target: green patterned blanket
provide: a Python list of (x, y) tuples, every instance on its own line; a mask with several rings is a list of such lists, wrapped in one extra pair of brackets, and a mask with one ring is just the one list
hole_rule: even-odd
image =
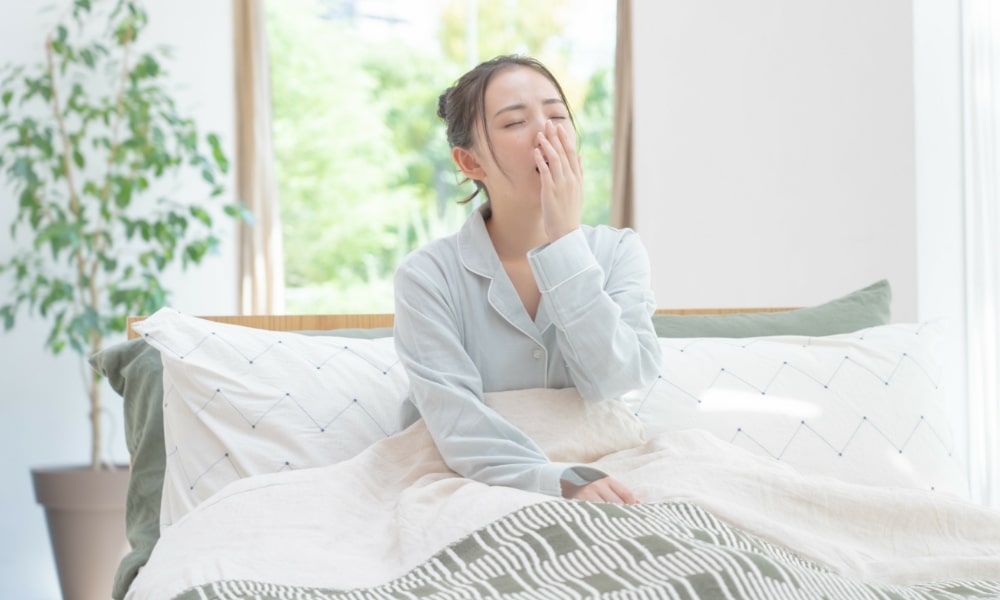
[(659, 503), (628, 506), (579, 502), (545, 502), (512, 513), (447, 547), (407, 574), (378, 587), (353, 590), (313, 589), (250, 581), (225, 581), (199, 586), (178, 596), (176, 600), (337, 600), (502, 598), (506, 599), (647, 598), (708, 599), (725, 598), (771, 600), (778, 599), (885, 600), (1000, 598), (1000, 581), (948, 581), (904, 586), (847, 578), (723, 522), (693, 504)]

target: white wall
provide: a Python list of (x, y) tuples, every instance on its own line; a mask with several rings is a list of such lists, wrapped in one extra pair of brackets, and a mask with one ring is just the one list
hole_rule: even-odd
[(809, 305), (825, 301), (884, 277), (889, 279), (894, 290), (893, 320), (945, 318), (951, 325), (945, 351), (950, 360), (942, 381), (963, 459), (966, 453), (965, 313), (962, 153), (961, 2), (924, 0), (635, 0), (633, 7), (635, 90), (635, 177), (637, 226), (653, 258), (653, 280), (659, 306), (677, 307)]
[[(59, 598), (59, 591), (43, 511), (34, 501), (29, 472), (30, 467), (85, 463), (89, 457), (89, 435), (86, 402), (75, 356), (67, 355), (55, 358), (41, 348), (47, 332), (45, 323), (31, 318), (21, 320), (15, 330), (0, 335), (0, 380), (3, 384), (3, 400), (0, 404), (0, 435), (4, 459), (0, 465), (0, 585), (0, 598), (35, 600)], [(219, 132), (231, 158), (233, 133), (232, 36), (229, 14), (230, 2), (177, 1), (148, 3), (151, 24), (147, 32), (149, 43), (171, 45), (176, 58), (167, 65), (178, 86), (178, 105), (201, 124), (202, 130)], [(166, 277), (165, 285), (174, 290), (174, 306), (192, 313), (233, 313), (236, 309), (234, 256), (232, 235), (229, 231), (225, 255), (210, 258), (200, 271)], [(44, 36), (58, 17), (58, 13), (41, 11), (48, 3), (0, 0), (0, 63), (41, 61)], [(105, 397), (107, 403), (111, 457), (118, 462), (128, 461), (123, 438), (120, 399), (107, 387)], [(16, 204), (9, 189), (0, 188), (0, 221), (5, 232)], [(10, 242), (0, 242), (0, 258), (10, 254)], [(7, 297), (10, 285), (0, 281), (0, 296)]]
[(914, 142), (913, 33), (909, 0), (662, 0), (636, 0), (633, 10), (635, 85), (635, 178), (637, 226), (653, 258), (653, 283), (660, 307), (785, 306), (817, 304), (886, 277), (894, 289), (894, 317), (902, 321), (916, 318), (916, 227)]

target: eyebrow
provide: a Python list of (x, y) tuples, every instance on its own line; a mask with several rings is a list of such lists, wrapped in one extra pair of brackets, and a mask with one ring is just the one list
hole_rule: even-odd
[[(526, 104), (520, 103), (502, 108), (495, 113), (493, 118), (495, 118), (503, 113), (518, 110), (522, 110), (527, 108)], [(566, 104), (559, 98), (549, 98), (542, 102), (543, 106), (558, 104)]]

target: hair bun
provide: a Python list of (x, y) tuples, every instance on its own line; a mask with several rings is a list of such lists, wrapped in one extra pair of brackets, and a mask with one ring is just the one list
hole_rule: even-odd
[(438, 101), (437, 116), (443, 120), (447, 120), (447, 105), (454, 87), (449, 87), (440, 95)]

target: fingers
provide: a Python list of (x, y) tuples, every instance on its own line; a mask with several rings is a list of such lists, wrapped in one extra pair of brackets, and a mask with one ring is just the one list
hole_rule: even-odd
[(551, 121), (546, 121), (544, 127), (537, 134), (537, 144), (533, 151), (533, 158), (540, 177), (540, 200), (545, 231), (550, 241), (554, 241), (579, 227), (583, 202), (582, 165), (577, 154), (572, 149), (572, 133), (568, 133), (563, 127), (557, 126)]
[(561, 156), (559, 152), (547, 136), (546, 132), (552, 127), (551, 123), (547, 122), (544, 129), (537, 134), (538, 140), (538, 146), (535, 150), (535, 157), (536, 165), (541, 175), (548, 175), (555, 179), (561, 176), (563, 169), (564, 155)]
[(581, 487), (577, 491), (572, 497), (579, 500), (620, 504), (638, 504), (639, 502), (633, 493), (622, 483), (610, 477), (606, 477)]
[(573, 142), (570, 138), (570, 134), (567, 128), (562, 126), (556, 127), (554, 124), (553, 126), (556, 131), (562, 146), (563, 154), (566, 158), (567, 167), (578, 177), (582, 177), (582, 161), (580, 155), (576, 154)]
[(551, 178), (549, 166), (546, 161), (545, 156), (540, 148), (536, 147), (533, 152), (534, 160), (538, 171), (541, 176)]
[(608, 485), (617, 497), (625, 504), (637, 504), (638, 500), (631, 490), (619, 481), (612, 478), (608, 477)]
[(542, 155), (541, 165), (536, 152), (536, 165), (541, 173), (545, 169), (552, 172), (553, 177), (560, 177), (564, 171), (570, 171), (579, 176), (579, 157), (575, 155), (569, 135), (564, 127), (555, 125), (552, 121), (546, 121), (542, 130), (537, 133), (538, 147)]

